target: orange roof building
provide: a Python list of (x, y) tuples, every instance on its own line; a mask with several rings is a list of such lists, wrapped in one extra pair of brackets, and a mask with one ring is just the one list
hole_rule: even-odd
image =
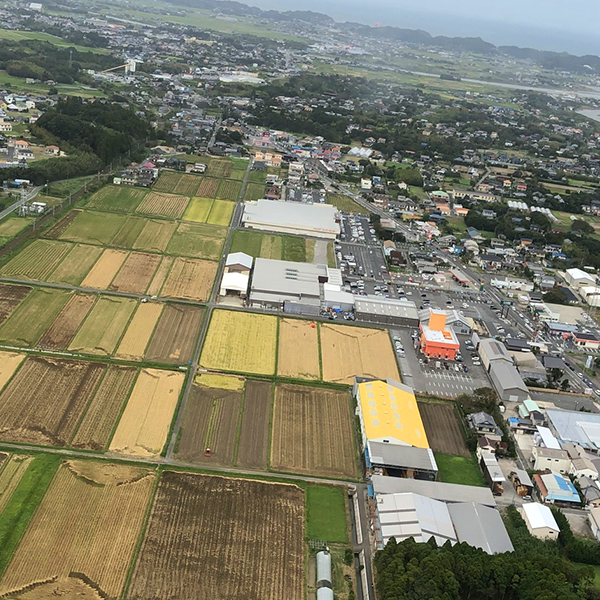
[(455, 360), (460, 347), (459, 341), (451, 327), (446, 327), (446, 320), (447, 316), (444, 311), (430, 309), (430, 316), (428, 325), (421, 323), (421, 350), (428, 358), (437, 358)]

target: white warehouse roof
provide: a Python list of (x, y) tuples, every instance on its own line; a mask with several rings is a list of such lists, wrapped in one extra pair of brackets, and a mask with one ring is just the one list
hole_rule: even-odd
[(530, 503), (524, 503), (522, 506), (526, 519), (529, 523), (532, 529), (535, 529), (547, 527), (558, 532), (560, 531), (555, 519), (549, 507), (545, 505), (535, 502)]

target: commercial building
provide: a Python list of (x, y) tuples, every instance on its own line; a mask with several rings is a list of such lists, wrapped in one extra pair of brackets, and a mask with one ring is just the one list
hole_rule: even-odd
[(526, 400), (529, 396), (529, 392), (521, 376), (513, 364), (502, 361), (493, 361), (490, 366), (489, 373), (490, 379), (500, 399), (504, 401), (520, 402)]
[(337, 208), (328, 204), (315, 204), (261, 199), (256, 201), (245, 202), (242, 223), (244, 227), (257, 230), (288, 234), (293, 234), (334, 240), (340, 233), (339, 214)]
[(253, 257), (242, 252), (236, 252), (228, 255), (226, 259), (226, 263), (220, 287), (220, 296), (224, 296), (232, 292), (239, 295), (242, 298), (246, 298), (249, 284), (250, 274), (253, 264)]
[(572, 268), (566, 270), (565, 275), (565, 280), (567, 284), (576, 289), (581, 287), (590, 286), (594, 286), (596, 283), (595, 277), (589, 273), (578, 268)]
[(427, 357), (434, 358), (440, 358), (454, 360), (460, 348), (460, 344), (456, 335), (452, 329), (446, 326), (447, 314), (443, 311), (431, 309), (427, 326), (422, 321), (420, 325), (421, 333), (421, 350)]
[(568, 454), (565, 450), (538, 446), (534, 446), (532, 449), (532, 453), (531, 460), (532, 460), (534, 469), (539, 471), (548, 470), (559, 473), (568, 473), (570, 469), (570, 460)]
[(532, 535), (540, 539), (557, 539), (560, 531), (555, 519), (549, 507), (536, 502), (530, 503), (523, 503), (521, 513), (529, 531)]
[(592, 334), (576, 331), (571, 334), (573, 344), (581, 348), (592, 349), (597, 349), (600, 345), (600, 340)]
[(547, 504), (557, 504), (569, 506), (581, 504), (580, 497), (574, 485), (565, 477), (556, 473), (537, 473), (533, 475), (534, 485), (538, 492), (543, 502)]
[(304, 263), (257, 258), (255, 262), (250, 285), (249, 305), (253, 307), (280, 310), (284, 309), (286, 302), (296, 303), (306, 306), (311, 306), (319, 311), (321, 303), (321, 285), (329, 280), (327, 266)]
[(597, 455), (600, 450), (600, 414), (556, 409), (547, 409), (546, 412), (549, 427), (553, 434), (560, 440), (564, 442), (572, 442), (578, 444), (587, 450)]
[(414, 302), (409, 301), (384, 298), (376, 296), (356, 296), (354, 300), (355, 311), (355, 315), (357, 319), (383, 324), (396, 325), (400, 325), (410, 327), (417, 327), (419, 322), (418, 311)]
[(374, 472), (394, 477), (407, 477), (434, 481), (437, 477), (438, 469), (433, 452), (430, 448), (426, 448), (381, 442), (367, 441), (364, 454), (367, 471)]
[(508, 364), (512, 364), (512, 360), (505, 347), (501, 342), (491, 338), (487, 338), (479, 340), (478, 351), (479, 355), (486, 370), (489, 371), (490, 367), (493, 362), (505, 362)]
[(366, 380), (358, 377), (355, 381), (353, 392), (357, 402), (356, 412), (359, 418), (363, 450), (366, 446), (368, 441), (413, 446), (420, 448), (430, 448), (413, 389), (391, 379), (383, 380)]

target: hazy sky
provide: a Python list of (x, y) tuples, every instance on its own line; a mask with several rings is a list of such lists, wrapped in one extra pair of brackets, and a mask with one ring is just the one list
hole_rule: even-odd
[(434, 35), (465, 36), (479, 37), (496, 44), (506, 44), (584, 54), (600, 54), (600, 37), (597, 32), (600, 19), (600, 0), (425, 0), (421, 3), (404, 0), (274, 0), (240, 0), (245, 3), (263, 8), (282, 10), (312, 10), (328, 14), (339, 21), (355, 21), (373, 25), (375, 22), (413, 29), (422, 29)]

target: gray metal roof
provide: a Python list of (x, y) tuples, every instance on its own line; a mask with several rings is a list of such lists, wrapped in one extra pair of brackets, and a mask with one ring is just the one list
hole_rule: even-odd
[(496, 502), (490, 488), (420, 480), (373, 475), (372, 480), (374, 491), (380, 494), (411, 492), (424, 495), (431, 498), (447, 502), (468, 502), (473, 501), (488, 506), (495, 506)]
[(327, 268), (323, 265), (257, 258), (254, 265), (251, 288), (251, 294), (261, 293), (272, 294), (287, 299), (291, 297), (298, 298), (305, 296), (320, 298), (320, 286), (318, 278), (327, 276)]
[(490, 377), (497, 389), (505, 390), (518, 389), (528, 394), (528, 389), (514, 365), (501, 361), (496, 362), (492, 362), (490, 369)]
[(420, 448), (398, 444), (393, 444), (371, 441), (367, 442), (370, 459), (373, 464), (391, 467), (433, 471), (437, 472), (438, 468), (433, 453), (431, 449)]
[(419, 316), (415, 303), (410, 301), (381, 298), (374, 296), (368, 296), (366, 297), (356, 297), (355, 302), (355, 308), (356, 312), (378, 315), (397, 317), (418, 320)]
[(510, 357), (504, 345), (496, 340), (491, 338), (480, 339), (479, 348), (480, 354), (483, 352), (490, 361), (505, 359), (507, 362), (512, 362)]
[(547, 409), (546, 412), (548, 419), (558, 438), (564, 441), (570, 441), (575, 442), (588, 449), (600, 449), (600, 414), (554, 409)]
[(472, 546), (482, 549), (489, 554), (494, 554), (513, 551), (514, 549), (499, 512), (495, 509), (473, 502), (449, 504), (448, 507), (459, 542), (465, 542)]

